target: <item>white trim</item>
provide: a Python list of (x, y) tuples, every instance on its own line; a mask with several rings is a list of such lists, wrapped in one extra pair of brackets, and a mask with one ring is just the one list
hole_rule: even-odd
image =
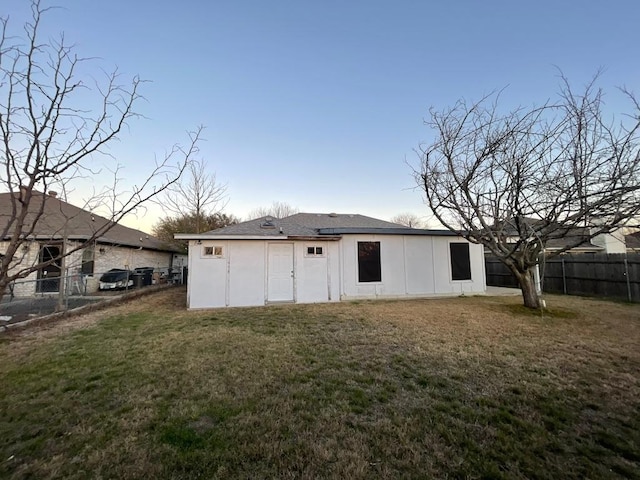
[(207, 240), (214, 240), (218, 239), (229, 240), (289, 240), (288, 236), (285, 235), (281, 236), (247, 236), (217, 235), (210, 237), (204, 239)]
[[(326, 253), (327, 246), (323, 244), (321, 245), (316, 242), (315, 243), (309, 242), (305, 242), (304, 247), (303, 256), (309, 258), (323, 258), (327, 256), (327, 251)], [(314, 249), (314, 253), (309, 253), (307, 249), (312, 248)], [(322, 249), (322, 253), (317, 253), (318, 248)]]
[[(200, 258), (205, 259), (225, 259), (225, 246), (218, 244), (209, 245), (203, 244), (198, 246), (200, 247)], [(206, 249), (211, 249), (211, 253), (206, 253)], [(216, 249), (220, 249), (220, 253), (216, 254)]]
[(259, 236), (261, 235), (217, 235), (195, 234), (175, 234), (173, 239), (184, 240), (198, 240), (207, 241), (230, 240), (284, 240), (288, 239), (288, 235)]

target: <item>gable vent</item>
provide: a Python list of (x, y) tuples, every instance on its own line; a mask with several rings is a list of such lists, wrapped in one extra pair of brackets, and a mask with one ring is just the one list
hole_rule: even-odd
[(260, 228), (267, 229), (274, 229), (277, 227), (276, 226), (271, 217), (266, 217), (264, 222), (260, 224)]

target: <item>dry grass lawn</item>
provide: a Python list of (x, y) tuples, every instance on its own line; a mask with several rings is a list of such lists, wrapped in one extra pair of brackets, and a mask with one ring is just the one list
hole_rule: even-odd
[(381, 301), (190, 312), (184, 310), (184, 291), (172, 289), (125, 305), (44, 327), (0, 335), (0, 478), (457, 478), (640, 478), (640, 306), (573, 297), (547, 297), (552, 311), (544, 317), (523, 310), (518, 297)]

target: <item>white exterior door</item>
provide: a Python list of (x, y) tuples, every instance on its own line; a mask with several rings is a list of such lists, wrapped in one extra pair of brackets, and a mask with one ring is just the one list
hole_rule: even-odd
[(285, 302), (294, 300), (294, 277), (293, 254), (293, 243), (274, 243), (269, 245), (268, 250), (268, 284), (267, 301), (274, 302)]

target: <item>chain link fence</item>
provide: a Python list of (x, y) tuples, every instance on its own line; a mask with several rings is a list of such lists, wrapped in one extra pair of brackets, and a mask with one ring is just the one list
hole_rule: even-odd
[(94, 272), (91, 276), (67, 270), (64, 275), (50, 275), (42, 278), (17, 280), (9, 286), (0, 303), (0, 330), (5, 326), (42, 316), (79, 307), (156, 285), (171, 284), (178, 285), (186, 282), (186, 268), (178, 268), (166, 267), (162, 268), (142, 267), (131, 270), (123, 269), (114, 269), (104, 272)]

